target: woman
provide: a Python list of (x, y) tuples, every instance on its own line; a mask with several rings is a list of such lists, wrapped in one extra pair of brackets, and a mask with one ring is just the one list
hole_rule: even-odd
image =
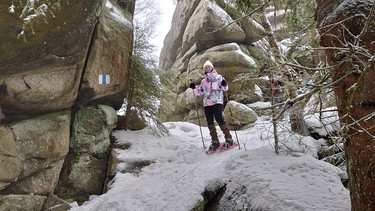
[(194, 91), (195, 95), (199, 96), (203, 94), (204, 96), (203, 104), (208, 127), (212, 139), (211, 144), (208, 150), (211, 151), (215, 151), (219, 148), (220, 144), (214, 123), (214, 118), (223, 132), (225, 137), (225, 141), (222, 146), (224, 148), (228, 148), (233, 145), (233, 140), (227, 125), (224, 119), (222, 114), (224, 101), (223, 98), (223, 91), (227, 91), (228, 87), (226, 81), (221, 75), (217, 73), (210, 61), (206, 61), (203, 66), (205, 72), (205, 76), (202, 80), (197, 90), (195, 87), (195, 83), (191, 83), (190, 86)]

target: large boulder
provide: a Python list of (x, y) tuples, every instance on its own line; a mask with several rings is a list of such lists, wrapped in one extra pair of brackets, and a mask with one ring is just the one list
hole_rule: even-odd
[(35, 195), (0, 195), (0, 210), (5, 210), (3, 211), (12, 210), (43, 210), (43, 206), (45, 202), (47, 197), (43, 196)]
[[(14, 3), (14, 12), (0, 13), (0, 22), (5, 21), (0, 26), (0, 99), (0, 107), (7, 120), (22, 119), (26, 116), (34, 116), (63, 109), (70, 108), (75, 104), (106, 104), (119, 109), (122, 105), (125, 92), (126, 78), (128, 71), (133, 41), (133, 35), (132, 14), (120, 8), (116, 1), (94, 1), (85, 0), (70, 4), (66, 0), (55, 4), (42, 1), (34, 2), (34, 4), (23, 6), (33, 12), (25, 13), (19, 3)], [(11, 3), (1, 2), (0, 11), (7, 11)], [(110, 80), (103, 81), (100, 77), (104, 75)], [(36, 10), (43, 10), (45, 16), (39, 14)], [(32, 22), (26, 22), (27, 18), (32, 18)]]
[(13, 182), (17, 180), (21, 172), (22, 168), (22, 164), (21, 160), (17, 151), (16, 144), (12, 131), (8, 128), (0, 125), (0, 170), (1, 168), (0, 175), (0, 190), (4, 189), (8, 185)]
[(28, 194), (32, 193), (37, 194), (46, 194), (53, 191), (57, 184), (59, 177), (61, 168), (65, 157), (68, 153), (69, 149), (70, 116), (71, 114), (69, 110), (41, 116), (37, 118), (17, 122), (10, 126), (14, 136), (15, 143), (17, 150), (18, 157), (22, 162), (22, 170), (17, 179), (19, 180), (13, 182), (12, 186), (6, 188), (7, 193), (8, 192), (19, 194)]
[(218, 45), (207, 50), (199, 54), (195, 54), (190, 58), (188, 72), (189, 78), (199, 84), (203, 77), (204, 73), (203, 69), (203, 65), (206, 60), (210, 60), (213, 64), (215, 68), (230, 84), (236, 76), (241, 73), (251, 73), (254, 75), (258, 74), (257, 64), (246, 49), (247, 48), (242, 48), (236, 43), (228, 43), (226, 44)]
[(23, 180), (19, 181), (15, 184), (6, 189), (6, 193), (25, 194), (29, 194), (46, 195), (54, 191), (58, 183), (61, 169), (65, 160), (60, 160), (50, 164), (47, 168), (39, 170), (32, 175), (30, 175)]
[(245, 44), (250, 44), (258, 41), (268, 35), (262, 25), (253, 19), (249, 17), (247, 17), (240, 20), (241, 24), (240, 24), (246, 35), (246, 37), (244, 41)]
[(77, 158), (73, 164), (72, 164), (70, 173), (68, 179), (71, 183), (73, 189), (78, 193), (86, 193), (87, 195), (98, 194), (102, 194), (106, 177), (107, 162), (103, 162), (102, 160), (95, 158), (88, 153), (84, 153), (77, 157)]
[(247, 37), (243, 40), (242, 44), (250, 44), (258, 41), (267, 36), (267, 33), (263, 26), (251, 16), (249, 16), (247, 12), (243, 13), (239, 12), (238, 8), (236, 4), (228, 4), (228, 2), (222, 1), (217, 1), (217, 3), (221, 6), (219, 7), (225, 8), (225, 12), (227, 12), (239, 25), (244, 31)]
[(246, 36), (244, 32), (240, 26), (215, 2), (210, 0), (202, 0), (197, 7), (195, 11), (190, 18), (185, 30), (183, 37), (182, 50), (181, 55), (183, 55), (192, 47), (194, 43), (198, 43), (198, 51), (207, 49), (216, 45), (225, 43), (236, 42), (240, 42), (244, 40)]
[(177, 4), (173, 16), (170, 30), (166, 36), (164, 42), (164, 44), (161, 50), (159, 61), (159, 65), (161, 69), (166, 70), (171, 68), (178, 55), (181, 51), (181, 47), (183, 42), (183, 35), (186, 27), (188, 23), (189, 19), (195, 10), (200, 1), (201, 0), (180, 0)]
[(103, 154), (107, 153), (108, 148), (110, 144), (110, 139), (109, 135), (116, 126), (117, 120), (117, 115), (115, 110), (111, 107), (103, 105), (83, 107), (77, 114), (73, 124), (70, 146), (71, 150), (76, 153), (83, 152), (88, 152), (92, 154), (97, 157), (99, 157)]
[(89, 196), (94, 194), (97, 195), (102, 194), (107, 175), (107, 170), (108, 160), (110, 153), (110, 146), (111, 142), (110, 138), (110, 134), (116, 126), (117, 120), (117, 112), (111, 107), (103, 105), (99, 105), (97, 106), (93, 106), (83, 107), (78, 110), (72, 127), (72, 132), (70, 146), (70, 151), (61, 174), (62, 178), (60, 179), (56, 193), (59, 196), (67, 200), (72, 201), (76, 200), (81, 203), (87, 200)]
[(225, 119), (228, 124), (238, 128), (239, 127), (253, 123), (257, 121), (258, 117), (256, 113), (250, 108), (243, 104), (235, 102), (236, 101), (229, 101), (227, 104), (223, 113), (223, 115)]
[[(123, 103), (124, 96), (126, 85), (126, 77), (128, 74), (128, 69), (132, 52), (133, 41), (133, 26), (131, 14), (126, 13), (115, 4), (107, 2), (101, 15), (99, 20), (87, 60), (87, 62), (78, 96), (78, 103), (83, 103), (93, 101), (97, 104), (105, 104), (113, 107), (119, 109)], [(99, 77), (104, 74), (109, 81), (104, 82), (102, 78)]]
[[(0, 210), (46, 210), (53, 206), (53, 210), (61, 210), (65, 207), (69, 207), (56, 197), (43, 205), (46, 196), (56, 192), (61, 193), (59, 189), (67, 190), (68, 194), (62, 194), (75, 202), (75, 189), (60, 181), (70, 177), (62, 169), (69, 172), (73, 169), (78, 178), (86, 172), (90, 174), (92, 169), (98, 175), (95, 180), (87, 180), (88, 191), (100, 195), (106, 174), (108, 151), (110, 147), (110, 133), (116, 124), (117, 116), (115, 110), (123, 104), (125, 89), (133, 43), (133, 22), (134, 2), (126, 1), (104, 0), (95, 1), (85, 0), (75, 2), (39, 0), (40, 1), (0, 1), (0, 8), (0, 155)], [(88, 125), (79, 124), (82, 112), (89, 104), (99, 109), (83, 119)], [(71, 158), (82, 161), (71, 165)], [(67, 154), (71, 145), (72, 153), (77, 152), (77, 154)], [(91, 160), (90, 164), (84, 163), (87, 157)], [(89, 142), (93, 136), (94, 147)], [(104, 74), (108, 80), (102, 80)], [(81, 134), (93, 132), (86, 136)], [(99, 102), (104, 106), (96, 106)], [(91, 146), (85, 151), (85, 146)], [(63, 205), (57, 208), (56, 204)], [(82, 153), (82, 157), (77, 156)]]
[[(103, 1), (82, 0), (71, 4), (67, 1), (59, 1), (55, 3), (40, 1), (24, 5), (21, 1), (15, 2), (1, 1), (0, 6), (0, 18), (1, 22), (0, 27), (0, 77), (0, 105), (4, 114), (8, 116), (19, 116), (23, 114), (42, 113), (59, 110), (71, 107), (75, 102), (89, 46), (95, 26), (101, 13)], [(9, 9), (13, 5), (14, 10)]]
[(163, 47), (160, 54), (159, 67), (163, 70), (172, 70), (183, 64), (186, 65), (186, 61), (195, 53), (208, 49), (216, 45), (234, 42), (250, 45), (262, 39), (267, 36), (265, 29), (257, 21), (250, 17), (244, 17), (236, 12), (236, 6), (231, 4), (227, 4), (221, 1), (216, 2), (211, 0), (200, 1), (194, 0), (189, 1), (185, 0), (177, 1), (176, 9), (173, 15), (173, 20), (171, 24), (171, 28), (165, 38)]

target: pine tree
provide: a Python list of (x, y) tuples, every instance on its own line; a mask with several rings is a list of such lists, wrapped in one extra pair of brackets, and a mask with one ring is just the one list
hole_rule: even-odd
[(148, 1), (136, 1), (136, 15), (138, 15), (134, 22), (134, 32), (135, 34), (134, 38), (133, 53), (131, 59), (131, 66), (129, 72), (127, 83), (127, 96), (125, 100), (126, 109), (125, 110), (125, 118), (123, 124), (123, 129), (128, 131), (131, 118), (136, 116), (142, 120), (147, 125), (152, 126), (156, 123), (157, 127), (162, 127), (157, 118), (158, 104), (159, 98), (161, 95), (160, 81), (159, 83), (157, 72), (158, 73), (157, 61), (154, 54), (155, 46), (150, 43), (150, 40), (154, 34), (157, 18), (157, 11), (154, 11)]

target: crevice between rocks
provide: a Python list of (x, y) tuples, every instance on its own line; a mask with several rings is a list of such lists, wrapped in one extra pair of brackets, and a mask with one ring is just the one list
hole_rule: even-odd
[(210, 188), (206, 187), (203, 193), (202, 192), (203, 200), (203, 201), (196, 206), (196, 207), (191, 210), (194, 211), (214, 211), (218, 210), (218, 206), (220, 201), (224, 194), (226, 190), (226, 184), (222, 184), (218, 186), (217, 186), (212, 189), (212, 187)]

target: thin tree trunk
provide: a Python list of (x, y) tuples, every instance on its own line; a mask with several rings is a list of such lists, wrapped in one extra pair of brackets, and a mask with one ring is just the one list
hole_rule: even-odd
[(131, 67), (129, 70), (128, 86), (127, 85), (128, 90), (127, 97), (127, 103), (124, 120), (123, 123), (123, 130), (127, 131), (128, 130), (131, 116), (131, 109), (133, 105), (133, 99), (135, 90), (135, 85), (133, 79), (134, 81), (134, 76), (132, 76), (136, 73), (134, 73), (136, 64), (135, 63), (134, 59), (132, 59), (131, 63)]
[(129, 127), (130, 120), (131, 114), (131, 110), (133, 102), (134, 88), (135, 87), (131, 85), (130, 88), (129, 93), (128, 91), (127, 104), (125, 115), (125, 116), (123, 124), (123, 130), (127, 131)]
[[(268, 34), (267, 39), (270, 45), (271, 50), (276, 62), (276, 66), (274, 67), (274, 71), (279, 74), (283, 76), (287, 75), (289, 77), (283, 77), (284, 83), (285, 81), (285, 86), (284, 91), (289, 92), (288, 96), (291, 100), (296, 96), (295, 92), (296, 88), (294, 83), (287, 83), (287, 79), (293, 77), (290, 77), (292, 73), (287, 67), (283, 65), (285, 63), (277, 42), (276, 38), (272, 29), (272, 26), (267, 17), (267, 14), (264, 6), (261, 8), (262, 16), (262, 25)], [(294, 106), (294, 108), (290, 110), (290, 119), (291, 127), (292, 131), (305, 135), (308, 133), (306, 124), (303, 118), (303, 110), (302, 105), (299, 103)], [(278, 109), (273, 109), (273, 116), (276, 116), (279, 111)], [(276, 133), (275, 138), (275, 145), (278, 144), (278, 137)], [(277, 124), (274, 124), (274, 127), (277, 127)], [(274, 131), (277, 131), (277, 128), (274, 128)], [(261, 3), (265, 4), (264, 0)]]

